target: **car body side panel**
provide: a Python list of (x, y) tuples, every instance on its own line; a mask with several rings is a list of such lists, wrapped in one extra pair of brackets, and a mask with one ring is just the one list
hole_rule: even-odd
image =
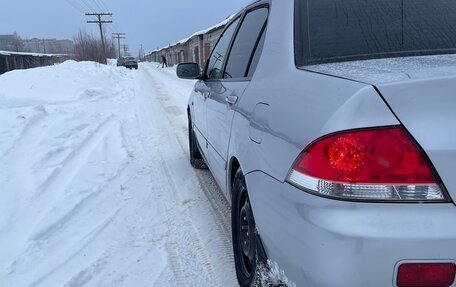
[(228, 148), (230, 140), (230, 132), (234, 114), (233, 105), (226, 101), (227, 97), (234, 97), (240, 99), (245, 89), (249, 83), (248, 81), (242, 81), (210, 80), (205, 83), (210, 89), (211, 93), (206, 102), (207, 128), (207, 140), (209, 144), (208, 154), (208, 158), (212, 173), (223, 190), (226, 194), (226, 167)]
[[(262, 170), (283, 182), (299, 153), (314, 140), (324, 135), (343, 130), (379, 126), (398, 125), (399, 123), (380, 97), (372, 87), (335, 78), (324, 79), (324, 76), (296, 70), (286, 78), (277, 79), (277, 77), (265, 78), (264, 82), (258, 79), (249, 86), (241, 100), (239, 107), (240, 113), (236, 115), (233, 126), (232, 151), (243, 159), (244, 171)], [(263, 133), (261, 144), (253, 141), (250, 136), (251, 122), (257, 120), (252, 117), (256, 106), (260, 101), (269, 105), (266, 121), (262, 126), (255, 125), (256, 129)], [(286, 83), (281, 89), (275, 87), (280, 84)]]
[(207, 100), (204, 95), (205, 93), (209, 93), (209, 89), (202, 80), (195, 83), (194, 89), (190, 97), (189, 103), (191, 110), (191, 117), (197, 139), (199, 144), (202, 149), (206, 148), (207, 129), (206, 114), (206, 110)]

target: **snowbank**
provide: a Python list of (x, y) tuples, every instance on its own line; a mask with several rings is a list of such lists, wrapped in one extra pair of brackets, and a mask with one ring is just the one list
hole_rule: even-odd
[(229, 211), (220, 222), (219, 210), (228, 210), (219, 196), (213, 197), (221, 202), (217, 214), (211, 204), (213, 195), (219, 192), (214, 183), (200, 185), (201, 181), (211, 181), (209, 173), (195, 173), (188, 163), (187, 153), (186, 104), (193, 82), (177, 80), (172, 69), (157, 69), (156, 66), (144, 64), (136, 71), (88, 62), (69, 61), (56, 66), (9, 72), (0, 76), (0, 246), (0, 286), (136, 286), (236, 286), (229, 237)]

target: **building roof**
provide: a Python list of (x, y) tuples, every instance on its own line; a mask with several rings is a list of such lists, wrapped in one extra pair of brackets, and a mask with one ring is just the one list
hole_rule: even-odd
[(234, 14), (229, 17), (223, 21), (211, 27), (197, 32), (188, 37), (177, 42), (164, 47), (160, 49), (156, 49), (150, 53), (158, 52), (162, 50), (167, 49), (171, 47), (187, 43), (189, 41), (193, 38), (197, 36), (206, 34), (218, 29), (224, 28), (224, 27), (236, 14)]
[(61, 54), (43, 54), (39, 53), (21, 52), (5, 51), (1, 51), (0, 49), (0, 55), (8, 56), (13, 55), (33, 56), (40, 57), (58, 57), (67, 56), (69, 55)]

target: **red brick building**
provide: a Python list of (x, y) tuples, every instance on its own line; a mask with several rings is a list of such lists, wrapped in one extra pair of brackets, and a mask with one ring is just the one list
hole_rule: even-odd
[(217, 42), (227, 23), (231, 19), (226, 19), (226, 20), (208, 29), (195, 33), (188, 38), (158, 50), (156, 50), (145, 56), (146, 61), (155, 62), (161, 62), (161, 55), (165, 56), (167, 59), (168, 65), (173, 66), (185, 62), (196, 62), (202, 67), (204, 67), (206, 61), (209, 57), (212, 49)]

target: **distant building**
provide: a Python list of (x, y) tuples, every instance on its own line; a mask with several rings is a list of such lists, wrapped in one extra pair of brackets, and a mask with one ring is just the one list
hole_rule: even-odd
[(23, 41), (24, 50), (28, 52), (38, 53), (51, 54), (74, 54), (74, 42), (70, 40), (45, 39), (33, 38), (31, 39), (27, 39)]
[(5, 46), (10, 44), (14, 42), (15, 36), (13, 35), (0, 35), (0, 46)]
[(16, 33), (11, 35), (0, 35), (0, 51), (28, 52), (32, 53), (55, 54), (74, 54), (74, 42), (70, 40), (46, 39), (41, 39), (35, 38), (22, 40)]

